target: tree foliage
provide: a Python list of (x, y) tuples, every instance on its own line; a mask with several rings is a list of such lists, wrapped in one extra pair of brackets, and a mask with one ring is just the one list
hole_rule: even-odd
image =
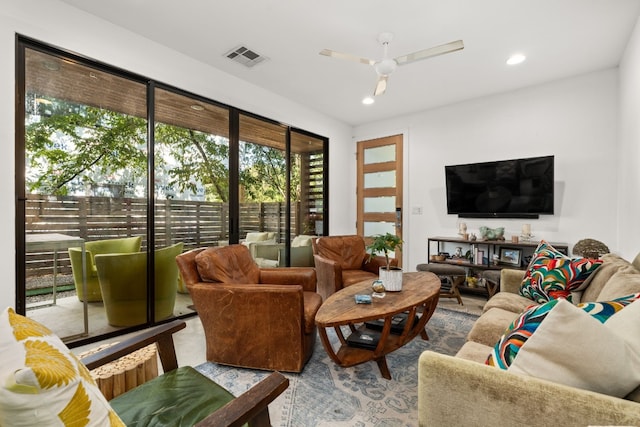
[[(26, 129), (27, 191), (56, 195), (67, 195), (92, 185), (121, 184), (130, 191), (147, 187), (147, 123), (145, 119), (95, 107), (71, 104), (56, 99), (39, 104), (29, 117)], [(229, 147), (227, 138), (165, 124), (159, 123), (155, 125), (155, 165), (156, 185), (169, 197), (172, 192), (203, 194), (206, 200), (227, 202), (229, 193)], [(241, 143), (241, 171), (239, 176), (244, 201), (286, 201), (286, 160), (284, 151), (252, 143)], [(299, 163), (292, 161), (292, 188), (299, 188)], [(30, 94), (31, 99), (35, 100), (36, 95)]]

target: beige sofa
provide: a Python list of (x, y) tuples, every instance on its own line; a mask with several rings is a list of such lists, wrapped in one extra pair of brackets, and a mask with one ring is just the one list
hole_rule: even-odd
[[(525, 309), (535, 303), (517, 294), (523, 277), (524, 271), (504, 269), (501, 275), (500, 292), (490, 299), (467, 337), (467, 341), (455, 357), (443, 355), (428, 351), (423, 353), (419, 360), (419, 426), (426, 426), (551, 426), (578, 426), (613, 425), (640, 426), (640, 387), (623, 399), (559, 384), (537, 378), (519, 375), (484, 364), (492, 348), (512, 321)], [(581, 302), (594, 301), (606, 301), (619, 297), (640, 292), (640, 253), (632, 263), (612, 254), (603, 256), (603, 265), (591, 275), (586, 288), (581, 295), (575, 295)]]

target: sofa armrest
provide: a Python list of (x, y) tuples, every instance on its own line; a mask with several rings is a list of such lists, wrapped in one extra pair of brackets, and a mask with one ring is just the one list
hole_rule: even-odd
[(283, 285), (301, 285), (304, 291), (312, 292), (316, 292), (317, 281), (316, 272), (313, 268), (303, 267), (292, 267), (288, 268), (260, 268), (260, 283), (266, 284)]
[(523, 279), (525, 274), (525, 270), (521, 270), (511, 269), (506, 268), (501, 270), (500, 277), (500, 292), (508, 292), (518, 294)]
[(324, 302), (331, 295), (342, 288), (342, 268), (340, 264), (336, 262), (317, 254), (314, 254), (314, 262), (318, 280), (317, 287), (317, 291), (322, 297)]
[(426, 351), (419, 357), (419, 381), (418, 390), (419, 426), (473, 425), (478, 426), (520, 426), (543, 427), (551, 425), (572, 426), (603, 425), (640, 425), (640, 403), (562, 385), (528, 376), (516, 375), (494, 367), (454, 357)]

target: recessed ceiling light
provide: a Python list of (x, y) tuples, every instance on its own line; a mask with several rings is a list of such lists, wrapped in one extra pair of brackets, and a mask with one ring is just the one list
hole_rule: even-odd
[(375, 101), (373, 97), (368, 96), (363, 99), (362, 102), (365, 105), (370, 105), (374, 103)]
[(506, 60), (507, 65), (516, 65), (521, 63), (525, 61), (526, 60), (526, 56), (518, 53), (513, 55), (509, 57), (507, 61)]
[(196, 104), (194, 104), (190, 106), (190, 108), (196, 111), (200, 111), (204, 110), (204, 107), (202, 105)]

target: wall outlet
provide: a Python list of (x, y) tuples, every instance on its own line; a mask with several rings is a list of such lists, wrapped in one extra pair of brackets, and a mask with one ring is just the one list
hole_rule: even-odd
[(415, 206), (417, 207), (412, 207), (411, 213), (414, 215), (422, 215), (423, 211), (423, 208), (420, 206)]

